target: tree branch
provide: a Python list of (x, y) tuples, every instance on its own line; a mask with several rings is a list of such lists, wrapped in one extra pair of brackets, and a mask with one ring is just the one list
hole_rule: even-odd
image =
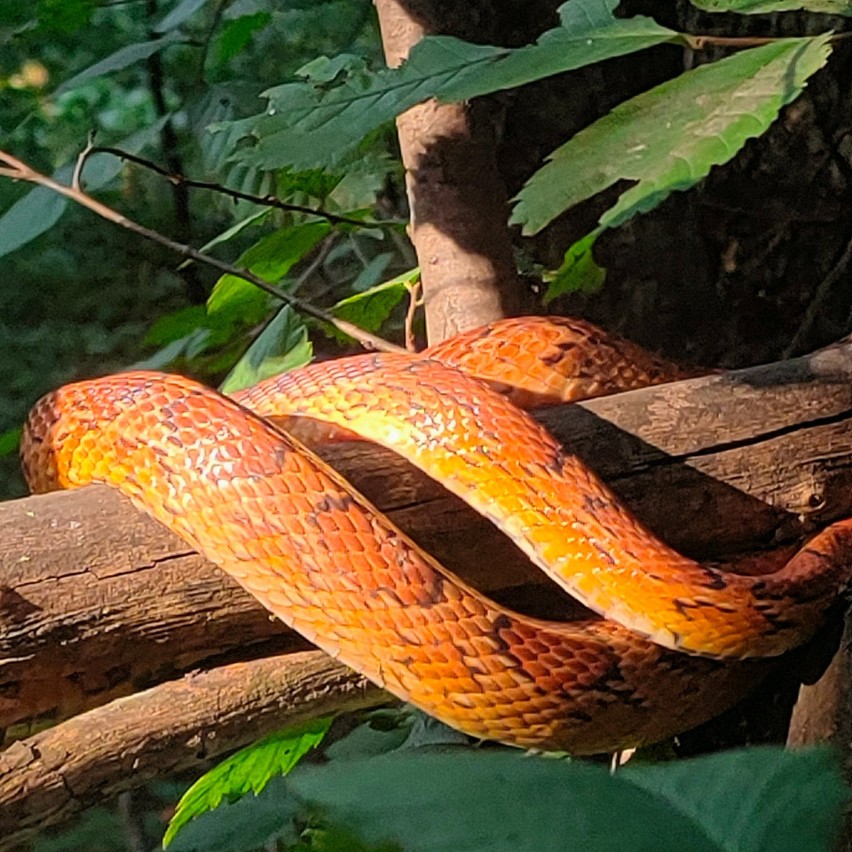
[(109, 154), (147, 169), (165, 178), (173, 185), (212, 191), (236, 200), (241, 200), (287, 212), (309, 215), (324, 219), (331, 224), (346, 224), (362, 228), (382, 228), (397, 227), (403, 223), (397, 220), (362, 220), (339, 215), (321, 209), (284, 202), (272, 195), (259, 196), (231, 188), (218, 183), (188, 178), (178, 171), (164, 168), (151, 160), (116, 147), (104, 146), (93, 146), (84, 150), (79, 162), (80, 167), (85, 164), (85, 160), (96, 153)]
[(0, 149), (0, 175), (40, 185), (76, 202), (111, 222), (187, 257), (223, 272), (244, 279), (280, 301), (290, 305), (295, 309), (322, 322), (332, 325), (355, 340), (366, 348), (382, 351), (406, 351), (400, 347), (361, 329), (349, 322), (338, 318), (273, 285), (248, 270), (235, 267), (197, 250), (190, 246), (177, 242), (126, 217), (74, 186), (67, 186), (46, 175), (39, 173), (20, 160)]
[[(202, 665), (301, 647), (298, 640), (214, 568), (189, 551), (183, 543), (106, 488), (87, 489), (0, 504), (0, 725), (13, 726), (34, 718), (58, 719)], [(541, 416), (548, 426), (605, 477), (646, 524), (675, 547), (701, 558), (794, 540), (811, 529), (852, 513), (852, 346), (842, 346), (781, 364), (642, 390), (557, 409)], [(532, 606), (538, 615), (557, 618), (566, 611), (565, 601), (493, 527), (389, 452), (361, 443), (324, 448), (321, 453), (380, 509), (448, 567), (513, 607)]]
[(194, 674), (100, 707), (12, 745), (0, 755), (0, 850), (12, 849), (35, 833), (63, 821), (87, 807), (140, 785), (146, 780), (204, 766), (207, 762), (282, 728), (320, 716), (366, 709), (388, 701), (387, 694), (319, 651), (312, 651), (236, 664)]

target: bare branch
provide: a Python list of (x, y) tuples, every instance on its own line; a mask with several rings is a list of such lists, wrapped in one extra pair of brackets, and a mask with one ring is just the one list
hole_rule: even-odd
[(193, 768), (201, 769), (210, 760), (284, 727), (317, 717), (374, 707), (390, 700), (386, 693), (321, 652), (313, 651), (235, 664), (187, 676), (93, 710), (14, 744), (0, 755), (0, 851), (14, 848), (36, 832), (65, 820), (81, 810), (154, 778)]
[(90, 156), (98, 153), (109, 154), (143, 167), (167, 179), (170, 183), (191, 188), (209, 190), (237, 200), (241, 200), (283, 211), (315, 216), (324, 219), (332, 224), (347, 224), (359, 227), (375, 227), (382, 228), (397, 227), (404, 223), (400, 221), (384, 220), (361, 220), (335, 214), (322, 209), (284, 202), (270, 194), (260, 196), (234, 189), (215, 182), (202, 181), (189, 178), (181, 174), (176, 174), (148, 159), (116, 147), (106, 146), (94, 146), (86, 149), (81, 157), (83, 161)]
[(297, 310), (322, 322), (332, 325), (355, 340), (365, 348), (383, 351), (405, 351), (404, 349), (312, 305), (287, 292), (275, 287), (249, 270), (238, 268), (199, 251), (188, 245), (177, 242), (126, 217), (79, 189), (59, 183), (49, 176), (40, 173), (6, 152), (0, 150), (0, 175), (18, 180), (22, 180), (48, 188), (84, 206), (103, 218), (190, 259), (243, 279)]

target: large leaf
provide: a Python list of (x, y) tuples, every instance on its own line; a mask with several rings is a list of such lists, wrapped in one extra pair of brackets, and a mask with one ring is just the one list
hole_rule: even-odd
[(251, 345), (243, 357), (237, 362), (220, 387), (222, 393), (231, 393), (246, 387), (250, 387), (271, 376), (286, 372), (308, 364), (313, 356), (313, 349), (305, 326), (301, 318), (286, 304)]
[(142, 61), (171, 45), (176, 43), (180, 38), (178, 34), (173, 32), (158, 39), (127, 45), (95, 63), (77, 74), (59, 87), (56, 94), (61, 93), (77, 87), (83, 83), (96, 78), (125, 68)]
[(180, 800), (163, 839), (163, 845), (168, 846), (182, 826), (198, 816), (216, 807), (223, 801), (235, 801), (249, 792), (259, 793), (271, 778), (288, 774), (307, 752), (319, 745), (329, 729), (332, 719), (328, 717), (312, 720), (271, 735), (229, 757), (204, 775), (190, 787)]
[(711, 167), (730, 160), (747, 140), (763, 133), (776, 118), (781, 108), (800, 94), (808, 78), (825, 64), (830, 51), (828, 35), (814, 38), (784, 40), (742, 52), (715, 63), (692, 70), (622, 104), (555, 151), (545, 166), (535, 173), (518, 195), (512, 218), (528, 234), (536, 233), (564, 210), (624, 179), (635, 182), (599, 220), (602, 227), (617, 226), (637, 213), (653, 208), (673, 191), (687, 189), (706, 176)]
[(368, 73), (360, 64), (326, 61), (308, 68), (312, 76), (308, 82), (287, 84), (268, 90), (269, 108), (266, 115), (223, 126), (234, 140), (242, 135), (256, 135), (259, 144), (240, 153), (251, 164), (270, 170), (290, 165), (300, 169), (334, 165), (350, 154), (367, 134), (418, 102), (435, 96), (447, 100), (462, 100), (524, 83), (680, 38), (679, 34), (643, 17), (617, 19), (612, 14), (618, 0), (572, 0), (561, 9), (561, 26), (544, 34), (537, 44), (516, 50), (471, 44), (449, 37), (429, 37), (418, 43), (402, 68)]
[(629, 765), (621, 772), (624, 779), (667, 801), (672, 808), (700, 826), (719, 849), (740, 852), (793, 852), (830, 850), (839, 830), (842, 811), (849, 800), (849, 791), (842, 780), (834, 757), (828, 750), (786, 751), (778, 747), (730, 751), (691, 760), (677, 761), (660, 765)]
[(526, 850), (575, 849), (587, 852), (684, 852), (763, 852), (768, 849), (784, 852), (829, 852), (833, 847), (847, 794), (834, 759), (825, 751), (787, 752), (780, 749), (755, 749), (609, 774), (604, 767), (512, 753), (459, 750), (447, 753), (396, 752), (365, 761), (336, 760), (324, 767), (304, 767), (267, 791), (281, 805), (282, 823), (298, 810), (293, 800), (302, 800), (301, 819), (320, 814), (323, 824), (348, 831), (367, 844), (392, 843), (409, 852), (442, 852), (446, 850)]
[(852, 2), (848, 0), (690, 0), (695, 6), (709, 12), (734, 12), (744, 14), (768, 14), (780, 12), (802, 10), (814, 13), (823, 13), (833, 15), (852, 16)]

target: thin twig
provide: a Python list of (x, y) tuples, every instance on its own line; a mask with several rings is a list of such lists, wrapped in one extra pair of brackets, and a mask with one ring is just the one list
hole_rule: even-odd
[[(741, 48), (754, 47), (789, 40), (789, 37), (731, 37), (682, 33), (681, 37), (689, 48), (696, 51), (704, 50), (710, 47), (724, 47)], [(852, 32), (845, 32), (841, 33), (832, 33), (828, 40), (832, 42), (844, 40), (852, 36)]]
[(335, 214), (321, 209), (284, 202), (270, 194), (259, 196), (233, 189), (214, 182), (200, 181), (172, 172), (150, 160), (115, 147), (105, 146), (95, 146), (85, 151), (80, 157), (84, 160), (91, 155), (99, 153), (112, 155), (145, 168), (165, 178), (174, 185), (182, 185), (192, 188), (210, 190), (237, 200), (242, 200), (284, 211), (316, 216), (325, 220), (332, 224), (348, 224), (360, 227), (377, 227), (381, 228), (396, 227), (402, 223), (391, 220), (361, 220)]
[(79, 189), (59, 183), (52, 178), (36, 171), (23, 162), (0, 149), (0, 175), (40, 185), (76, 202), (94, 212), (103, 218), (186, 257), (225, 273), (244, 279), (275, 298), (290, 305), (295, 309), (322, 322), (330, 324), (354, 339), (366, 348), (382, 351), (405, 351), (404, 349), (308, 303), (278, 288), (246, 269), (236, 267), (203, 253), (188, 245), (177, 242), (126, 217)]
[(95, 131), (90, 130), (87, 139), (87, 144), (77, 159), (75, 163), (74, 169), (72, 174), (70, 186), (75, 190), (82, 191), (81, 177), (84, 164), (89, 153), (94, 146)]
[(409, 301), (404, 325), (405, 331), (404, 337), (406, 350), (413, 352), (416, 351), (416, 342), (413, 327), (417, 309), (423, 305), (422, 292), (422, 286), (419, 278), (407, 286)]

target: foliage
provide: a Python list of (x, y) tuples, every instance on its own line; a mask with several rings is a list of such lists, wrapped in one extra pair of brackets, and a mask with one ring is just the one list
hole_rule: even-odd
[(271, 778), (288, 774), (303, 756), (322, 742), (331, 724), (331, 718), (319, 718), (287, 729), (264, 738), (250, 747), (239, 751), (218, 765), (190, 787), (180, 800), (163, 840), (163, 846), (167, 846), (185, 824), (198, 815), (217, 807), (223, 801), (235, 801), (248, 792), (259, 794)]
[[(385, 741), (369, 754), (330, 754), (328, 764), (300, 767), (287, 778), (270, 782), (262, 794), (236, 801), (200, 816), (177, 833), (171, 832), (173, 852), (223, 849), (248, 852), (276, 840), (289, 849), (316, 848), (317, 838), (346, 836), (354, 849), (442, 850), (446, 849), (533, 850), (565, 848), (566, 838), (583, 850), (705, 850), (715, 852), (762, 852), (769, 847), (785, 852), (830, 850), (847, 796), (834, 758), (824, 750), (794, 753), (769, 748), (727, 752), (703, 758), (657, 765), (632, 763), (613, 776), (603, 766), (500, 749), (477, 751), (450, 746), (415, 747), (385, 733)], [(348, 736), (355, 739), (366, 730), (361, 726)]]
[[(197, 0), (166, 3), (151, 22), (132, 9), (97, 10), (84, 0), (68, 4), (61, 15), (44, 0), (29, 14), (19, 11), (4, 31), (21, 56), (45, 69), (48, 80), (64, 71), (50, 98), (32, 101), (47, 81), (20, 86), (21, 107), (6, 112), (24, 117), (8, 138), (26, 156), (33, 124), (48, 129), (39, 152), (69, 160), (68, 131), (49, 130), (58, 121), (79, 127), (79, 115), (96, 117), (105, 136), (129, 151), (151, 152), (164, 143), (166, 129), (185, 128), (181, 152), (187, 173), (205, 174), (240, 191), (362, 218), (399, 167), (387, 155), (385, 124), (409, 106), (430, 97), (457, 101), (517, 87), (549, 76), (664, 44), (694, 45), (692, 38), (644, 16), (616, 17), (617, 0), (572, 0), (560, 9), (560, 23), (529, 46), (511, 49), (440, 37), (423, 39), (400, 69), (376, 68), (379, 50), (367, 0), (231, 4), (220, 14)], [(660, 204), (670, 192), (688, 189), (771, 125), (783, 105), (794, 99), (829, 56), (827, 35), (761, 45), (690, 71), (618, 106), (554, 151), (517, 196), (512, 220), (534, 233), (572, 206), (617, 184), (620, 192), (595, 229), (567, 248), (562, 266), (544, 275), (551, 282), (548, 298), (570, 289), (596, 289), (606, 276), (592, 256), (598, 234)], [(337, 314), (374, 331), (389, 320), (399, 326), (404, 289), (392, 276), (409, 266), (390, 230), (337, 224), (265, 208), (259, 198), (231, 203), (222, 198), (193, 211), (208, 230), (207, 248), (236, 255), (236, 262), (290, 292), (312, 300), (317, 291), (331, 295)], [(137, 363), (151, 367), (177, 367), (214, 380), (232, 371), (228, 387), (311, 356), (297, 319), (241, 278), (225, 275), (215, 286), (205, 311), (180, 309), (146, 338), (159, 350)], [(54, 229), (67, 204), (41, 189), (16, 195), (0, 219), (0, 253), (10, 253)], [(86, 187), (108, 193), (127, 172), (116, 159), (96, 154), (85, 168)], [(31, 54), (37, 35), (57, 35), (62, 44), (94, 23), (102, 24), (97, 41), (86, 39), (62, 65), (49, 47)], [(287, 45), (286, 61), (273, 68), (264, 59), (271, 44)], [(324, 273), (344, 256), (346, 272), (330, 288)], [(164, 83), (157, 92), (144, 77), (158, 62)], [(250, 116), (251, 98), (262, 93), (269, 103), (263, 113)], [(728, 11), (754, 11), (754, 1), (728, 0)], [(67, 181), (71, 165), (59, 161), (53, 171)], [(840, 13), (844, 4), (813, 0)], [(289, 277), (298, 265), (308, 264), (304, 275)], [(279, 83), (289, 70), (296, 78)], [(14, 420), (1, 429), (10, 435)]]
[(547, 164), (532, 176), (518, 197), (512, 220), (530, 234), (540, 230), (564, 210), (624, 179), (634, 182), (602, 216), (598, 228), (569, 250), (566, 264), (555, 277), (547, 298), (574, 288), (573, 265), (589, 261), (595, 238), (606, 228), (615, 227), (638, 213), (653, 209), (672, 192), (688, 190), (706, 176), (712, 166), (729, 161), (748, 139), (762, 134), (777, 117), (781, 107), (798, 97), (810, 76), (826, 64), (830, 49), (827, 36), (808, 39), (790, 39), (757, 47), (694, 70), (624, 103), (552, 153)]
[(852, 4), (847, 0), (692, 0), (695, 6), (710, 12), (733, 12), (743, 14), (769, 14), (800, 10), (816, 13), (822, 13), (831, 15), (852, 16)]
[[(371, 213), (379, 207), (398, 217), (401, 175), (387, 122), (425, 98), (463, 100), (524, 86), (547, 77), (663, 45), (698, 48), (696, 40), (644, 16), (617, 17), (615, 0), (571, 0), (560, 9), (560, 23), (529, 45), (513, 49), (440, 37), (424, 39), (400, 69), (384, 69), (370, 0), (249, 0), (220, 4), (183, 0), (137, 4), (39, 0), (33, 4), (5, 4), (0, 15), (0, 124), (8, 150), (66, 182), (87, 136), (149, 157), (175, 171), (256, 196), (252, 199), (193, 193), (184, 212), (171, 185), (106, 153), (91, 157), (82, 176), (86, 189), (135, 219), (227, 257), (276, 286), (371, 331), (398, 331), (415, 261), (397, 223), (376, 223)], [(845, 793), (828, 755), (754, 750), (664, 766), (631, 766), (613, 778), (599, 767), (497, 751), (461, 751), (456, 734), (416, 735), (418, 723), (379, 729), (376, 718), (324, 751), (328, 766), (302, 766), (285, 780), (268, 778), (289, 768), (324, 735), (323, 726), (281, 734), (233, 757), (190, 790), (172, 823), (173, 849), (254, 849), (279, 840), (294, 849), (560, 848), (569, 835), (583, 849), (828, 849)], [(0, 455), (13, 451), (24, 411), (36, 394), (73, 376), (127, 365), (184, 369), (232, 390), (311, 359), (313, 347), (302, 317), (235, 275), (206, 280), (204, 271), (137, 243), (45, 191), (0, 182), (0, 254), (10, 266), (0, 298), (0, 407), (10, 419), (0, 425)], [(579, 202), (608, 190), (609, 205), (595, 228), (567, 248), (563, 265), (549, 273), (551, 292), (601, 286), (605, 275), (592, 256), (597, 235), (694, 186), (767, 128), (829, 58), (830, 37), (821, 35), (752, 47), (693, 69), (623, 103), (556, 148), (515, 199), (513, 221), (533, 233)], [(748, 14), (800, 9), (849, 16), (849, 0), (694, 0), (700, 9)], [(197, 273), (210, 299), (189, 305), (187, 281)], [(279, 206), (283, 203), (345, 215), (346, 223)], [(420, 753), (418, 743), (454, 753)]]

